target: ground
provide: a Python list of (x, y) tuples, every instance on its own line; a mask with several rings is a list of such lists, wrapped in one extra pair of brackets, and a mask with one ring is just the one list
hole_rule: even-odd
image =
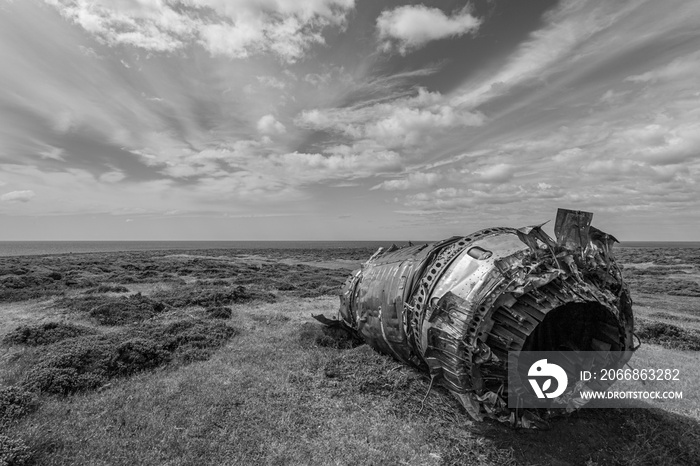
[(551, 431), (516, 430), (493, 421), (473, 422), (451, 394), (436, 386), (429, 392), (428, 378), (342, 335), (324, 330), (310, 315), (322, 313), (332, 317), (338, 308), (337, 292), (348, 272), (374, 251), (358, 249), (237, 251), (233, 250), (136, 252), (0, 258), (0, 464), (328, 464), (629, 465), (700, 465), (700, 405), (695, 390), (700, 351), (700, 249), (622, 249), (617, 252), (631, 287), (642, 345), (633, 364), (673, 365), (686, 375), (681, 385), (688, 398), (681, 404), (635, 409), (585, 409), (554, 420)]

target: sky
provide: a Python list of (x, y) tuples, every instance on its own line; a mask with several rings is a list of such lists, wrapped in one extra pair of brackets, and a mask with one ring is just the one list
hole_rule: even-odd
[(623, 240), (700, 241), (700, 3), (696, 0), (476, 0), (472, 1), (292, 0), (0, 0), (0, 240), (436, 240), (493, 226), (528, 226), (554, 219), (558, 207), (594, 212), (593, 224)]

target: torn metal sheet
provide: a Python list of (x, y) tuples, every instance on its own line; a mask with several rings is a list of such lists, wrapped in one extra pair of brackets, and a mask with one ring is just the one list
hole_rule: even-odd
[(433, 244), (378, 251), (347, 279), (341, 294), (338, 321), (377, 350), (428, 372), (433, 379), (450, 390), (474, 419), (492, 418), (526, 427), (541, 427), (543, 422), (538, 413), (523, 411), (516, 413), (507, 407), (507, 353), (515, 351), (545, 351), (565, 348), (577, 351), (615, 351), (623, 354), (623, 363), (629, 360), (633, 348), (633, 318), (630, 294), (612, 252), (615, 238), (591, 226), (592, 213), (559, 209), (555, 224), (556, 239), (551, 238), (538, 226), (519, 228), (488, 228), (463, 237), (455, 237)]

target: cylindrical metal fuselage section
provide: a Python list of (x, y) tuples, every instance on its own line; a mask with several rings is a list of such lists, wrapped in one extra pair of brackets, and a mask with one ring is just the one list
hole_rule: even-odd
[(560, 210), (557, 220), (557, 240), (553, 240), (538, 227), (486, 229), (464, 237), (455, 237), (434, 244), (380, 250), (350, 276), (342, 291), (339, 319), (377, 350), (425, 370), (455, 394), (474, 418), (503, 416), (503, 384), (506, 377), (506, 361), (510, 352), (526, 350), (539, 351), (568, 349), (576, 351), (612, 351), (627, 354), (632, 348), (633, 317), (629, 295), (611, 251), (614, 238), (590, 226), (590, 213)]

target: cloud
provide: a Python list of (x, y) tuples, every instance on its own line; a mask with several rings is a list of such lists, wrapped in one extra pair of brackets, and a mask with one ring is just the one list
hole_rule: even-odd
[(371, 190), (381, 189), (389, 191), (416, 189), (422, 189), (434, 186), (444, 177), (438, 173), (430, 173), (416, 172), (414, 173), (409, 173), (407, 177), (400, 179), (387, 180), (371, 188)]
[(637, 83), (649, 83), (663, 80), (667, 81), (674, 80), (678, 80), (689, 77), (696, 77), (700, 71), (700, 53), (693, 53), (691, 54), (677, 58), (668, 63), (653, 70), (637, 75), (628, 76), (625, 81)]
[(495, 164), (474, 172), (478, 176), (480, 180), (491, 183), (503, 183), (510, 180), (513, 176), (517, 168), (507, 163), (498, 163), (500, 164)]
[(322, 181), (339, 179), (350, 180), (364, 178), (380, 174), (397, 172), (402, 169), (402, 160), (398, 153), (384, 149), (368, 142), (354, 144), (353, 146), (341, 145), (330, 147), (323, 153), (304, 153), (296, 152), (279, 155), (274, 155), (261, 160), (256, 165), (258, 170), (269, 173), (273, 173), (288, 182), (296, 184), (317, 183)]
[(54, 146), (45, 145), (47, 150), (40, 151), (39, 154), (42, 158), (55, 160), (60, 161), (65, 161), (64, 156), (63, 158), (64, 151), (62, 148), (52, 147)]
[(35, 192), (31, 190), (22, 190), (18, 191), (14, 191), (6, 193), (0, 196), (0, 201), (5, 202), (27, 202), (35, 197)]
[(314, 109), (303, 111), (294, 122), (299, 126), (313, 129), (336, 132), (357, 140), (368, 139), (389, 148), (414, 146), (420, 144), (445, 131), (458, 128), (483, 125), (485, 119), (483, 114), (454, 107), (445, 102), (445, 98), (438, 92), (430, 92), (420, 87), (414, 96), (397, 98), (377, 103), (360, 103), (354, 106), (340, 108)]
[(515, 87), (533, 80), (543, 80), (584, 57), (584, 53), (576, 49), (583, 44), (588, 42), (598, 34), (607, 30), (640, 6), (634, 2), (623, 4), (608, 2), (565, 0), (544, 15), (545, 26), (531, 33), (529, 38), (518, 47), (498, 70), (489, 70), (480, 81), (470, 81), (453, 93), (453, 104), (476, 107), (491, 99), (507, 94)]
[(276, 77), (272, 76), (257, 76), (256, 78), (260, 84), (266, 87), (282, 90), (286, 88), (286, 83), (280, 79)]
[(312, 45), (325, 43), (322, 31), (329, 26), (342, 27), (347, 13), (354, 8), (354, 0), (305, 0), (290, 2), (283, 0), (271, 0), (263, 2), (251, 0), (189, 0), (185, 9), (177, 2), (123, 0), (114, 2), (103, 0), (89, 2), (81, 0), (44, 0), (58, 10), (62, 16), (75, 23), (107, 45), (128, 45), (154, 52), (172, 52), (197, 42), (213, 55), (223, 55), (235, 58), (244, 58), (255, 54), (272, 53), (291, 63), (301, 58)]
[(430, 8), (423, 5), (412, 6), (407, 5), (383, 11), (377, 19), (376, 26), (379, 38), (382, 42), (380, 48), (386, 52), (396, 47), (403, 56), (411, 51), (421, 48), (431, 41), (453, 37), (461, 36), (468, 33), (475, 33), (482, 21), (471, 15), (468, 6), (448, 16), (438, 8)]
[(106, 172), (99, 176), (99, 180), (108, 183), (116, 183), (122, 180), (126, 177), (124, 173), (120, 171), (109, 171), (111, 172)]
[(286, 128), (283, 124), (276, 120), (274, 116), (269, 114), (262, 117), (258, 120), (257, 127), (258, 131), (262, 134), (270, 135), (277, 134), (281, 134), (286, 132)]

